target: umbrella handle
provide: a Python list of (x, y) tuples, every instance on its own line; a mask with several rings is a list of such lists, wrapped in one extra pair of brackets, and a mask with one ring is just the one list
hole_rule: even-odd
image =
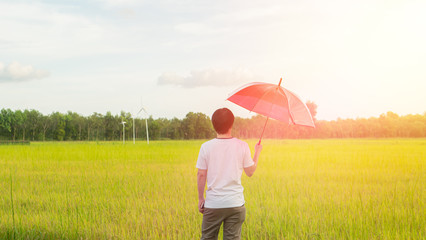
[(264, 125), (262, 133), (258, 143), (259, 146), (261, 143), (262, 138), (266, 127), (267, 123), (269, 119), (269, 118), (268, 116)]

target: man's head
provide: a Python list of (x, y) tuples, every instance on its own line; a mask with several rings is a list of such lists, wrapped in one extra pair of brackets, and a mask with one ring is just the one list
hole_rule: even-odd
[(213, 113), (212, 118), (212, 123), (216, 132), (219, 134), (226, 134), (232, 126), (234, 121), (234, 116), (232, 112), (227, 108), (220, 108), (222, 109), (218, 109)]

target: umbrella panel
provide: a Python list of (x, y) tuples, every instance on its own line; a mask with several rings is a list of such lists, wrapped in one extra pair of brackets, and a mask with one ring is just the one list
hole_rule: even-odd
[[(274, 95), (281, 95), (285, 98), (286, 98), (285, 94), (281, 87), (277, 87), (276, 85), (268, 84), (264, 84), (262, 85), (253, 85), (246, 88), (242, 89), (231, 96), (231, 97), (227, 99), (230, 100), (236, 95), (245, 96), (253, 96), (255, 100), (260, 99), (261, 99), (268, 102), (272, 104), (276, 104), (280, 105), (284, 107), (288, 106), (288, 105), (287, 101), (283, 102), (282, 101), (276, 102), (274, 101), (277, 100)], [(254, 107), (254, 105), (256, 101), (250, 101), (250, 102)]]
[(292, 116), (291, 116), (294, 123), (294, 124), (312, 127), (315, 127), (312, 117), (309, 110), (306, 105), (302, 102), (298, 96), (292, 92), (286, 89), (282, 89), (287, 97), (288, 101), (288, 105)]
[(275, 85), (269, 85), (264, 86), (260, 85), (256, 85), (245, 88), (239, 91), (230, 97), (229, 96), (228, 100), (249, 110), (269, 117), (274, 119), (288, 123), (292, 123), (291, 115), (290, 117), (287, 98), (283, 90)]

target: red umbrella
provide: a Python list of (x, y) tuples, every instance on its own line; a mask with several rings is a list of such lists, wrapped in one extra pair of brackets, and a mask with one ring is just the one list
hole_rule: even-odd
[(267, 83), (254, 82), (243, 86), (235, 91), (227, 100), (228, 100), (240, 106), (249, 110), (263, 115), (267, 117), (259, 142), (260, 143), (267, 123), (269, 118), (272, 118), (286, 123), (311, 127), (315, 127), (311, 114), (305, 103), (293, 92), (280, 86), (282, 79), (282, 77), (278, 85)]

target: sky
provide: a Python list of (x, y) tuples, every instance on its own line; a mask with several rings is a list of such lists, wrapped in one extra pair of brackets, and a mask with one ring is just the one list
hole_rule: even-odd
[(0, 0), (0, 108), (21, 109), (35, 109), (45, 114), (72, 111), (86, 116), (96, 112), (104, 114), (109, 111), (116, 115), (122, 110), (136, 114), (142, 105), (155, 118), (184, 118), (188, 112), (201, 112), (210, 116), (219, 107), (229, 107), (237, 116), (251, 117), (247, 111), (225, 100), (231, 93), (242, 85), (252, 82), (278, 83), (283, 77), (282, 86), (296, 93), (305, 101), (314, 101), (318, 106), (317, 119), (330, 120), (342, 118), (376, 117), (389, 111), (402, 115), (411, 114), (424, 114), (426, 108), (426, 1), (398, 0), (382, 1), (370, 0), (348, 1), (337, 0), (311, 1), (263, 1), (259, 0), (243, 1), (206, 1), (184, 0), (177, 1), (109, 0), (42, 1)]

